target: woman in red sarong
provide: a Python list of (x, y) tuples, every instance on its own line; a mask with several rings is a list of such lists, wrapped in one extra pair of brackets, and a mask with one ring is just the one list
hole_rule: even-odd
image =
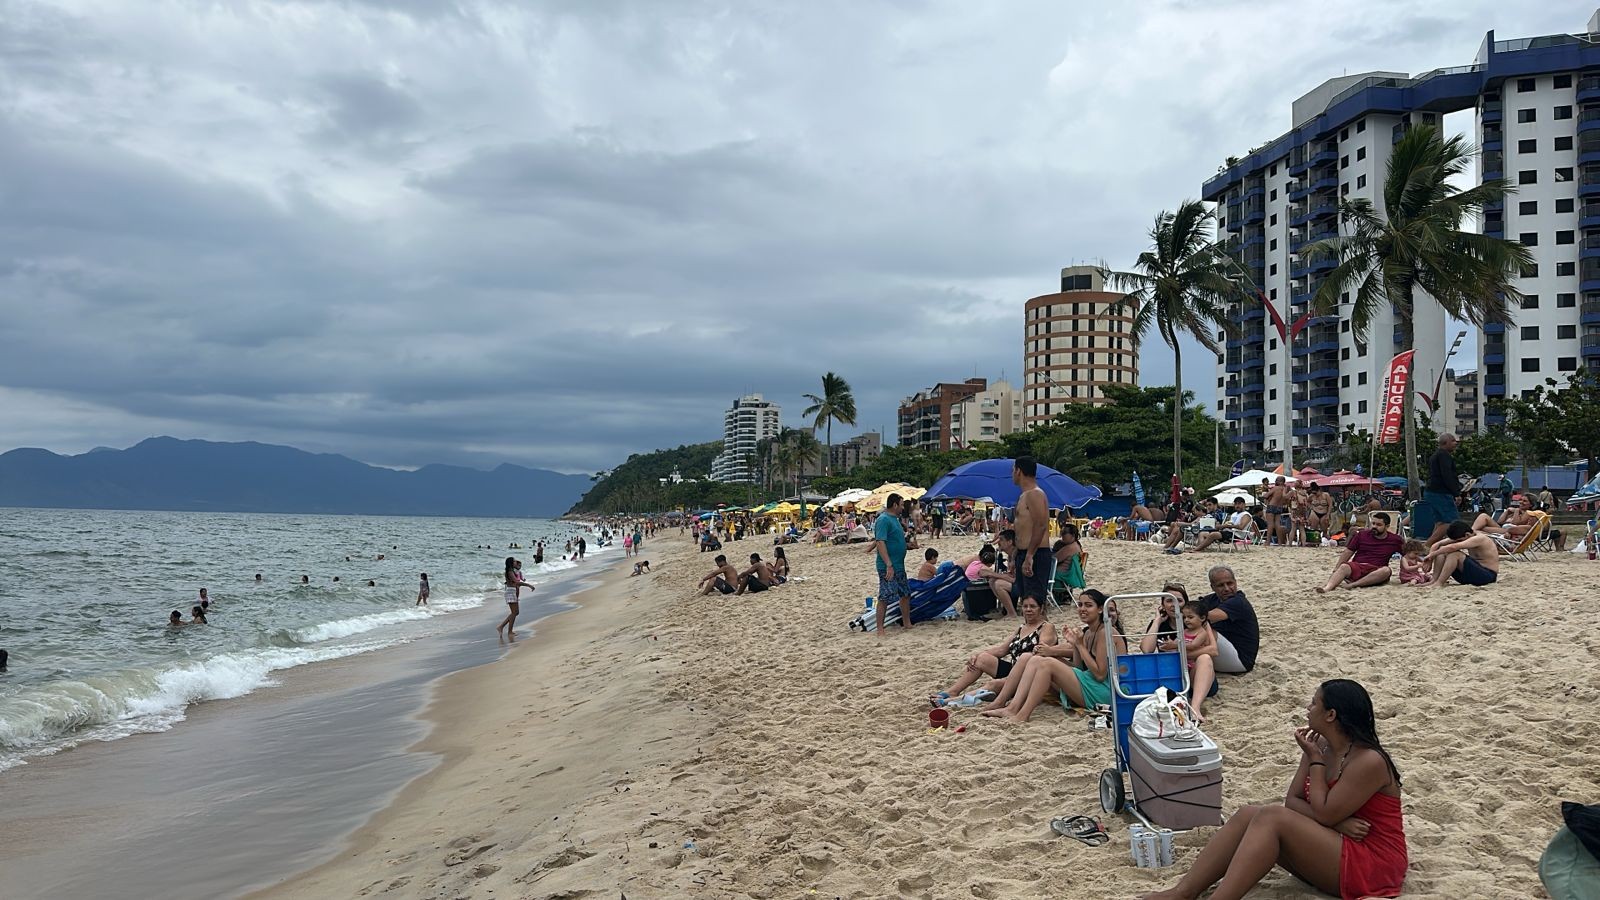
[(1322, 891), (1348, 899), (1398, 896), (1409, 864), (1400, 807), (1400, 774), (1377, 738), (1372, 700), (1362, 685), (1344, 678), (1323, 682), (1307, 710), (1308, 725), (1293, 734), (1302, 758), (1282, 805), (1244, 806), (1211, 838), (1187, 874), (1171, 889), (1144, 896), (1158, 900), (1192, 900), (1215, 884), (1212, 900), (1235, 900), (1244, 896), (1277, 864)]

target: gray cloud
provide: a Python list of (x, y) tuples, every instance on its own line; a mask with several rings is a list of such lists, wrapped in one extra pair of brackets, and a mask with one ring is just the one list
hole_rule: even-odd
[[(758, 390), (784, 403), (791, 425), (824, 370), (841, 372), (856, 386), (862, 428), (892, 427), (898, 399), (937, 380), (1021, 375), (1021, 301), (1052, 289), (1058, 267), (1077, 261), (1130, 262), (1154, 213), (1195, 194), (1218, 161), (1283, 131), (1292, 98), (1346, 68), (1427, 68), (1466, 60), (1488, 26), (1518, 36), (1581, 26), (1585, 9), (1506, 12), (1490, 3), (1376, 3), (1322, 10), (1289, 3), (1057, 4), (606, 2), (521, 3), (384, 0), (167, 4), (160, 15), (109, 0), (71, 5), (0, 0), (0, 387), (12, 442), (76, 451), (156, 434), (289, 443), (392, 465), (517, 462), (580, 471), (613, 464), (633, 451), (716, 437), (723, 408), (739, 393)], [(1191, 347), (1184, 378), (1209, 399), (1210, 363)], [(1170, 380), (1171, 356), (1158, 345), (1142, 361), (1147, 383)]]

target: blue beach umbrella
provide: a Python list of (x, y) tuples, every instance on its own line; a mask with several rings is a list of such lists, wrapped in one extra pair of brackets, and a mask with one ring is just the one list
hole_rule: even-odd
[(1142, 481), (1136, 470), (1132, 474), (1132, 484), (1135, 502), (1139, 505), (1145, 505), (1146, 501), (1146, 496)]
[[(931, 486), (924, 499), (974, 499), (987, 498), (1004, 507), (1015, 507), (1020, 496), (1020, 489), (1010, 481), (1014, 460), (1005, 458), (979, 460), (963, 464), (940, 478)], [(1037, 481), (1052, 508), (1080, 507), (1102, 496), (1098, 487), (1082, 485), (1066, 475), (1041, 464), (1037, 471)]]

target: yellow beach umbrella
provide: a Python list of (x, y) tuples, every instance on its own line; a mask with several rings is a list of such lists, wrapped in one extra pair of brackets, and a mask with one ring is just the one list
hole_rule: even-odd
[(857, 503), (857, 508), (863, 511), (873, 512), (882, 510), (886, 504), (888, 496), (892, 494), (897, 494), (906, 499), (916, 499), (927, 493), (925, 489), (901, 483), (885, 483), (872, 491), (868, 497)]

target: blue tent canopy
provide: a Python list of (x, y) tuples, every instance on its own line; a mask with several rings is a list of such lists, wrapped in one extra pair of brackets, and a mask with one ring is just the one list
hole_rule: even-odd
[[(923, 499), (988, 499), (1004, 507), (1015, 507), (1021, 491), (1010, 479), (1014, 461), (1008, 458), (979, 460), (963, 464), (940, 478), (932, 485)], [(1041, 464), (1037, 471), (1037, 481), (1052, 508), (1081, 507), (1102, 495), (1098, 487), (1081, 485), (1070, 477)]]

